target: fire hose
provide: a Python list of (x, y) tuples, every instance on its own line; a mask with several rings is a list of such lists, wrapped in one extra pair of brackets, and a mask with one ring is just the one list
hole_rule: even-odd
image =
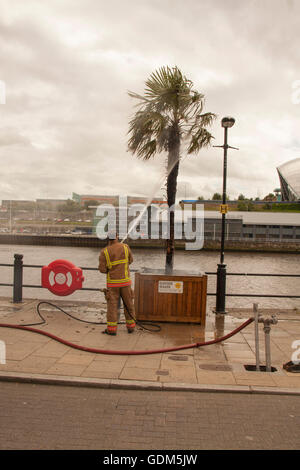
[[(254, 318), (249, 318), (248, 320), (228, 334), (222, 337), (205, 342), (197, 342), (169, 348), (148, 350), (115, 350), (97, 349), (76, 344), (68, 341), (53, 334), (40, 329), (34, 328), (32, 326), (18, 325), (6, 323), (0, 323), (0, 327), (17, 329), (31, 332), (43, 335), (77, 350), (98, 354), (115, 355), (143, 355), (177, 351), (187, 349), (215, 344), (226, 340), (239, 332), (254, 321)], [(45, 324), (45, 320), (41, 317), (43, 321), (34, 325)], [(91, 323), (95, 324), (95, 322), (86, 322)], [(60, 308), (54, 305), (61, 310)]]

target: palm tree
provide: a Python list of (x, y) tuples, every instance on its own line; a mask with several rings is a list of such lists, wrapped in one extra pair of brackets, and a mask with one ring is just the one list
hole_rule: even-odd
[[(139, 101), (137, 111), (129, 124), (129, 136), (128, 147), (131, 152), (143, 160), (148, 160), (157, 153), (166, 151), (168, 156), (167, 165), (167, 179), (166, 183), (167, 195), (167, 202), (170, 209), (175, 203), (180, 157), (180, 147), (182, 142), (187, 141), (187, 154), (197, 153), (201, 148), (209, 145), (213, 137), (207, 129), (212, 123), (216, 115), (212, 113), (203, 113), (204, 101), (204, 95), (192, 89), (193, 83), (184, 76), (177, 66), (173, 68), (162, 67), (154, 72), (146, 82), (146, 86), (143, 96), (129, 91), (129, 95)], [(166, 243), (166, 271), (170, 272), (173, 268), (174, 242), (174, 212), (170, 210), (170, 235)]]

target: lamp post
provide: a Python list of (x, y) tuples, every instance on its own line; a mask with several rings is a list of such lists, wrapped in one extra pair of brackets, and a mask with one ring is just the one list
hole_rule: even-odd
[(228, 146), (228, 128), (231, 128), (235, 124), (235, 119), (231, 117), (224, 117), (221, 122), (221, 124), (224, 129), (224, 145), (220, 146), (213, 146), (216, 147), (224, 148), (223, 174), (223, 183), (222, 204), (220, 208), (220, 211), (222, 215), (221, 238), (220, 259), (220, 263), (218, 264), (217, 275), (216, 310), (215, 308), (215, 313), (226, 314), (225, 307), (226, 285), (226, 264), (224, 264), (225, 238), (225, 230), (226, 214), (228, 210), (228, 207), (226, 203), (226, 195), (227, 173), (227, 149), (230, 148), (238, 149), (234, 147)]

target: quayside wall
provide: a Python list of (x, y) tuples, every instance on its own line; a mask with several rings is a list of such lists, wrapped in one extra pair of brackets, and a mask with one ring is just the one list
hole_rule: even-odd
[[(0, 244), (17, 245), (31, 245), (54, 246), (58, 246), (91, 247), (100, 249), (106, 245), (106, 242), (101, 240), (94, 236), (86, 236), (82, 235), (78, 236), (33, 235), (17, 234), (0, 234)], [(300, 241), (260, 240), (238, 239), (240, 240), (225, 240), (225, 250), (230, 251), (275, 252), (300, 253)], [(164, 248), (165, 244), (165, 240), (154, 240), (150, 239), (146, 240), (133, 240), (129, 239), (127, 242), (132, 248)], [(204, 240), (203, 250), (216, 251), (220, 250), (220, 240)], [(185, 240), (176, 240), (174, 246), (178, 249), (185, 249)]]

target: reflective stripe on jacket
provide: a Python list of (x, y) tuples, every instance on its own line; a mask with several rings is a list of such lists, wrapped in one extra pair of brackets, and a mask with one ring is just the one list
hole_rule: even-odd
[(107, 273), (107, 287), (120, 287), (127, 286), (131, 285), (131, 282), (129, 270), (129, 265), (133, 260), (132, 255), (130, 249), (128, 245), (117, 242), (110, 245), (101, 251), (99, 259), (99, 268), (100, 272)]

